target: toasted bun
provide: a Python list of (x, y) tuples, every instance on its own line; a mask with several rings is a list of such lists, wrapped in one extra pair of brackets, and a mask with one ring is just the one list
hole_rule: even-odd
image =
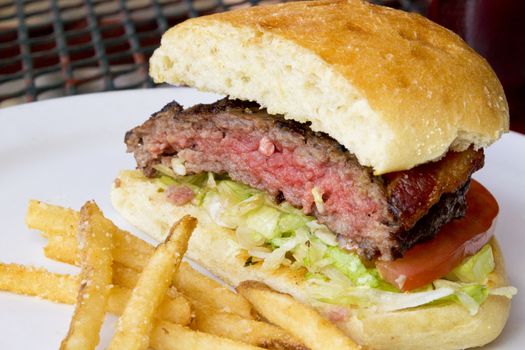
[(437, 159), (450, 149), (461, 151), (471, 144), (477, 148), (486, 147), (508, 130), (508, 107), (501, 84), (488, 64), (456, 35), (421, 16), (370, 4), (360, 0), (324, 0), (255, 7), (188, 20), (174, 27), (163, 35), (161, 47), (156, 50), (150, 61), (150, 73), (156, 82), (190, 85), (202, 90), (216, 92), (240, 99), (256, 101), (271, 113), (302, 122), (310, 122), (313, 130), (327, 133), (356, 155), (362, 165), (373, 167), (376, 174), (408, 169), (416, 165)]
[[(160, 241), (165, 235), (172, 223), (184, 215), (189, 214), (198, 218), (199, 222), (190, 241), (187, 256), (201, 265), (231, 285), (236, 286), (244, 280), (258, 280), (281, 292), (289, 293), (297, 299), (318, 309), (320, 313), (331, 319), (330, 315), (347, 315), (335, 323), (356, 341), (373, 349), (458, 349), (484, 345), (497, 337), (500, 333), (508, 317), (510, 305), (510, 301), (504, 297), (490, 296), (481, 308), (476, 316), (470, 316), (463, 307), (451, 303), (417, 308), (396, 312), (379, 312), (375, 310), (335, 306), (316, 302), (308, 295), (303, 271), (283, 267), (276, 271), (266, 271), (261, 269), (259, 265), (244, 266), (247, 257), (246, 252), (237, 244), (234, 231), (216, 226), (203, 211), (192, 205), (178, 207), (166, 201), (164, 193), (159, 193), (157, 185), (137, 171), (124, 171), (119, 176), (119, 187), (113, 186), (111, 196), (114, 207), (132, 224)], [(492, 244), (496, 261), (496, 269), (491, 275), (491, 286), (497, 287), (507, 285), (503, 260), (497, 243), (493, 239)]]

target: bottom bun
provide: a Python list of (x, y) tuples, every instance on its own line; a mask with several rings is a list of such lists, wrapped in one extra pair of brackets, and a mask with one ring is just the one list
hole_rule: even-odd
[[(309, 296), (303, 270), (295, 270), (285, 267), (272, 271), (262, 270), (259, 264), (244, 267), (248, 255), (237, 243), (234, 231), (216, 226), (204, 211), (192, 205), (177, 206), (168, 202), (164, 193), (158, 192), (158, 184), (144, 177), (139, 171), (123, 171), (113, 186), (111, 193), (111, 200), (116, 210), (133, 225), (158, 240), (163, 240), (171, 225), (186, 213), (198, 218), (199, 222), (190, 241), (187, 256), (232, 286), (236, 286), (244, 280), (255, 280), (260, 281), (281, 292), (287, 293), (304, 303), (312, 306), (344, 331), (359, 344), (375, 349), (460, 349), (481, 346), (495, 339), (503, 329), (509, 314), (510, 302), (506, 297), (491, 296), (485, 301), (476, 315), (472, 317), (463, 306), (452, 303), (446, 303), (393, 312), (378, 312), (377, 310), (317, 303)], [(496, 269), (490, 276), (489, 286), (496, 287), (507, 285), (504, 263), (497, 243), (494, 238), (491, 242), (496, 262)]]

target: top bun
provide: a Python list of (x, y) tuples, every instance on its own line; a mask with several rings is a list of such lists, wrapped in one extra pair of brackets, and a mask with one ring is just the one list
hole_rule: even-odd
[(490, 66), (455, 34), (418, 15), (374, 5), (358, 0), (323, 0), (254, 7), (189, 20), (172, 28), (164, 34), (161, 45), (151, 58), (150, 74), (156, 82), (190, 85), (202, 90), (228, 95), (233, 98), (256, 101), (270, 112), (301, 122), (311, 122), (311, 128), (328, 134), (356, 155), (361, 165), (372, 166), (376, 175), (409, 168), (439, 158), (450, 149), (460, 151), (473, 144), (475, 148), (486, 147), (508, 130), (508, 107), (501, 84)]

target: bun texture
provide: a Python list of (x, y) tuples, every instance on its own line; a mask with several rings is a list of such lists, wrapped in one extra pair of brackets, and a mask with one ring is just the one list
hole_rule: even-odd
[[(293, 270), (284, 266), (274, 271), (267, 271), (260, 268), (260, 264), (244, 266), (248, 255), (237, 243), (234, 231), (216, 226), (204, 211), (192, 205), (176, 206), (166, 201), (165, 194), (158, 192), (158, 185), (146, 178), (138, 171), (123, 171), (119, 176), (118, 186), (114, 185), (111, 192), (111, 200), (116, 210), (133, 225), (160, 241), (163, 240), (171, 225), (182, 216), (188, 214), (198, 218), (198, 224), (190, 241), (186, 256), (198, 263), (229, 284), (235, 286), (245, 280), (255, 280), (260, 281), (281, 292), (288, 293), (300, 301), (315, 308), (323, 315), (332, 321), (353, 339), (362, 345), (375, 349), (459, 349), (480, 346), (490, 342), (498, 336), (503, 328), (509, 315), (510, 301), (505, 297), (489, 296), (475, 316), (470, 316), (466, 309), (456, 304), (448, 303), (421, 307), (395, 312), (380, 312), (376, 310), (332, 305), (317, 302), (308, 295), (303, 270)], [(489, 287), (507, 286), (507, 282), (504, 263), (497, 243), (494, 238), (491, 242), (496, 262), (496, 269), (490, 276)]]
[(488, 64), (456, 35), (419, 15), (370, 4), (360, 0), (323, 0), (254, 7), (191, 19), (168, 30), (150, 61), (150, 74), (156, 82), (193, 86), (201, 90), (228, 95), (232, 98), (255, 101), (272, 113), (301, 122), (310, 122), (313, 130), (327, 133), (354, 154), (362, 165), (372, 167), (376, 175), (410, 168), (439, 158), (450, 149), (460, 151), (472, 144), (477, 148), (486, 147), (509, 129), (508, 107), (501, 84)]

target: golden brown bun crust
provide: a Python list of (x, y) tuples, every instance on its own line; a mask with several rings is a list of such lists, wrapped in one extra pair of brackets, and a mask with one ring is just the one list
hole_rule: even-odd
[[(115, 209), (132, 224), (160, 241), (173, 222), (186, 214), (196, 216), (200, 221), (190, 241), (186, 255), (234, 287), (244, 280), (255, 280), (263, 282), (279, 291), (290, 294), (301, 301), (314, 306), (325, 316), (347, 314), (345, 318), (335, 323), (355, 340), (361, 344), (376, 349), (458, 349), (484, 345), (497, 337), (505, 325), (510, 310), (510, 301), (504, 297), (490, 296), (475, 317), (470, 316), (464, 307), (454, 304), (445, 304), (428, 307), (420, 307), (404, 311), (384, 313), (369, 309), (360, 309), (315, 303), (308, 295), (305, 283), (304, 272), (283, 267), (276, 271), (264, 271), (257, 265), (243, 267), (248, 255), (237, 244), (234, 232), (214, 225), (203, 211), (191, 205), (177, 207), (167, 202), (163, 193), (159, 193), (155, 184), (136, 171), (124, 171), (119, 176), (119, 187), (112, 186), (111, 199)], [(497, 244), (493, 239), (492, 244), (497, 267), (491, 275), (491, 287), (507, 286), (504, 262)]]
[(255, 7), (191, 19), (171, 29), (164, 35), (161, 46), (151, 59), (151, 75), (156, 81), (188, 85), (238, 98), (257, 101), (271, 112), (300, 121), (311, 121), (313, 130), (326, 132), (354, 153), (362, 164), (372, 166), (377, 174), (406, 169), (438, 158), (449, 149), (462, 150), (472, 143), (478, 148), (487, 146), (508, 130), (508, 107), (501, 84), (488, 64), (456, 35), (419, 15), (370, 4), (360, 0), (323, 0)]

